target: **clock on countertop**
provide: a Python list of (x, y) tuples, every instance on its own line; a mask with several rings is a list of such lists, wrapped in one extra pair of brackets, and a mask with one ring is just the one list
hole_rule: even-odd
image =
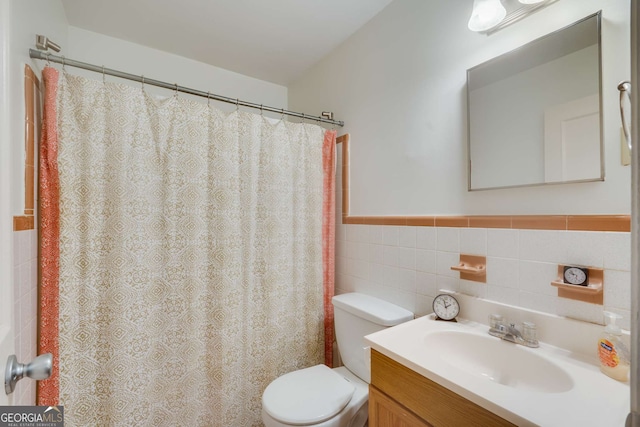
[(452, 321), (456, 322), (455, 317), (459, 314), (460, 306), (458, 302), (452, 295), (448, 294), (440, 294), (434, 298), (433, 305), (433, 310), (436, 315), (436, 320)]

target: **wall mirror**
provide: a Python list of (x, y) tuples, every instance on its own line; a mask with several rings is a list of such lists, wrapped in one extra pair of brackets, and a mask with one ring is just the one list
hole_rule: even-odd
[(604, 166), (602, 138), (600, 12), (470, 69), (467, 72), (469, 191), (511, 187), (604, 180)]

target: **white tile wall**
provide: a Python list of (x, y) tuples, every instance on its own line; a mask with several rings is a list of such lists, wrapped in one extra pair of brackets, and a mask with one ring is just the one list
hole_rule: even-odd
[[(345, 225), (346, 233), (339, 234), (346, 242), (337, 241), (337, 293), (357, 291), (374, 295), (398, 304), (418, 315), (430, 314), (433, 297), (442, 289), (448, 289), (500, 302), (602, 324), (602, 310), (614, 311), (624, 316), (623, 327), (629, 328), (630, 308), (630, 233), (464, 228), (384, 226), (370, 225)], [(596, 305), (558, 298), (556, 289), (549, 284), (557, 276), (557, 265), (568, 263), (604, 268), (604, 306)], [(458, 264), (460, 252), (487, 256), (487, 284), (459, 280), (458, 273), (450, 270), (450, 266)], [(340, 267), (351, 262), (346, 272)], [(351, 241), (359, 245), (350, 246)]]
[[(19, 362), (26, 363), (36, 357), (37, 345), (37, 285), (38, 281), (37, 258), (37, 232), (33, 230), (13, 232), (14, 276), (14, 306), (15, 352)], [(14, 405), (35, 405), (35, 381), (26, 378), (16, 385)]]
[(435, 250), (436, 248), (436, 229), (433, 227), (417, 227), (416, 234), (416, 247), (420, 249)]

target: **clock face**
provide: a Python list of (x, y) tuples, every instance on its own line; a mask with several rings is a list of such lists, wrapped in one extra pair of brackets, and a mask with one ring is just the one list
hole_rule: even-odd
[(434, 312), (440, 319), (447, 320), (453, 320), (459, 313), (460, 307), (458, 301), (452, 296), (448, 294), (441, 294), (436, 297), (433, 302), (433, 308)]
[(576, 267), (565, 267), (564, 272), (564, 281), (567, 283), (577, 285), (586, 285), (587, 279), (587, 270), (582, 268)]

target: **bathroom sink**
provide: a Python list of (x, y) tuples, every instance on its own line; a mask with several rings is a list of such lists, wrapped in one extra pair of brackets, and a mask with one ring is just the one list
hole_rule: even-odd
[[(423, 316), (409, 322), (366, 336), (365, 345), (457, 395), (521, 427), (555, 427), (578, 426), (584, 427), (623, 426), (629, 411), (629, 384), (613, 380), (601, 372), (595, 344), (602, 334), (602, 326), (498, 303), (461, 294), (455, 296), (467, 312), (457, 318), (458, 322), (436, 321), (434, 315)], [(531, 348), (505, 341), (488, 334), (489, 326), (486, 321), (493, 313), (500, 313), (510, 320), (534, 322), (537, 326), (539, 348)]]
[(443, 362), (454, 368), (475, 376), (509, 387), (517, 389), (545, 393), (562, 393), (571, 390), (574, 386), (572, 378), (560, 367), (545, 358), (535, 354), (536, 350), (526, 349), (518, 345), (503, 341), (498, 338), (460, 331), (447, 330), (430, 332), (425, 335), (424, 342), (430, 351), (436, 351)]

